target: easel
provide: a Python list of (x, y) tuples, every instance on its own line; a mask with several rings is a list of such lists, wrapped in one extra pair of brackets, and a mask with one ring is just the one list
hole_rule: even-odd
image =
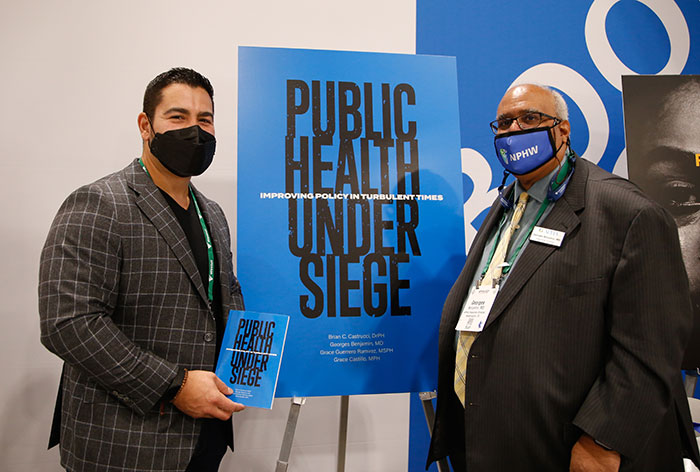
[(700, 368), (695, 370), (685, 370), (685, 379), (684, 384), (687, 397), (693, 397), (700, 372)]
[[(291, 403), (287, 422), (278, 460), (276, 466), (275, 472), (287, 472), (297, 421), (300, 413), (301, 407), (306, 401), (306, 397), (292, 397)], [(344, 472), (347, 446), (347, 435), (349, 404), (349, 395), (342, 395), (340, 398), (340, 418), (338, 444), (337, 472)], [(431, 433), (435, 417), (432, 401), (436, 396), (436, 392), (423, 392), (418, 394), (422, 403), (427, 425)], [(439, 472), (449, 472), (449, 467), (445, 458), (437, 462)]]
[[(421, 401), (430, 435), (432, 435), (432, 432), (435, 419), (435, 414), (432, 401), (438, 396), (434, 390), (430, 392), (422, 392), (418, 394)], [(451, 472), (446, 458), (442, 458), (437, 461), (438, 472)]]
[(279, 457), (276, 467), (275, 472), (286, 472), (288, 467), (289, 458), (291, 454), (291, 449), (295, 432), (297, 420), (300, 412), (301, 406), (305, 403), (306, 399), (305, 397), (292, 397), (289, 413)]

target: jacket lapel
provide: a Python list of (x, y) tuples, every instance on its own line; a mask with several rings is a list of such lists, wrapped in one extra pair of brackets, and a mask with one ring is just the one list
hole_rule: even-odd
[(456, 325), (460, 314), (463, 303), (467, 296), (475, 273), (478, 267), (481, 258), (487, 241), (495, 226), (499, 223), (503, 213), (503, 208), (497, 199), (492, 206), (469, 249), (465, 265), (461, 272), (450, 293), (445, 312), (450, 314), (447, 320), (448, 325), (453, 329)]
[[(551, 245), (529, 242), (496, 298), (484, 328), (487, 329), (503, 312), (535, 272), (553, 252), (560, 248)], [(588, 164), (579, 157), (576, 164), (576, 169), (563, 196), (555, 205), (547, 217), (540, 225), (550, 229), (565, 232), (564, 242), (567, 234), (571, 234), (580, 223), (577, 213), (585, 206), (585, 190), (588, 174)]]
[(182, 228), (159, 190), (142, 168), (136, 159), (127, 170), (127, 181), (129, 186), (135, 193), (135, 203), (162, 236), (180, 263), (193, 284), (197, 292), (207, 304), (208, 302), (207, 292), (202, 283), (190, 246)]

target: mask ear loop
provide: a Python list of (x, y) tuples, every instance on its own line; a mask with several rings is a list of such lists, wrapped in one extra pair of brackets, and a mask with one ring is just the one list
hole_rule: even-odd
[(157, 133), (155, 131), (149, 116), (146, 113), (147, 120), (149, 124), (153, 137), (149, 136), (148, 145), (149, 149), (152, 154), (152, 143)]
[[(568, 175), (568, 171), (567, 174), (561, 182), (558, 181), (559, 174), (562, 166), (561, 161), (557, 160), (558, 166), (559, 171), (554, 175), (550, 182), (550, 188), (557, 187), (561, 185)], [(567, 147), (565, 154), (565, 159), (569, 160), (568, 159), (569, 153), (569, 144), (570, 140), (567, 137), (567, 141), (562, 143), (557, 149), (554, 154), (556, 155), (558, 153), (562, 146), (566, 145)]]
[[(575, 169), (575, 155), (571, 150), (569, 137), (566, 142), (561, 145), (567, 144), (566, 158), (570, 166), (563, 180), (559, 183), (558, 180), (559, 172), (555, 173), (551, 178), (547, 194), (547, 198), (551, 201), (554, 202), (560, 199), (568, 185)], [(561, 164), (559, 164), (559, 168), (561, 171)]]
[(152, 123), (149, 116), (147, 115), (146, 115), (148, 123), (150, 127), (152, 134), (155, 136), (156, 133)]
[(554, 156), (556, 156), (556, 155), (562, 147), (566, 145), (568, 149), (569, 147), (570, 149), (570, 140), (571, 139), (567, 138), (567, 141), (562, 143), (554, 152)]
[(503, 193), (503, 189), (507, 178), (510, 174), (509, 172), (504, 170), (503, 178), (501, 183), (498, 188), (499, 199), (500, 203), (506, 210), (511, 210), (514, 206), (514, 202), (510, 199), (506, 198)]

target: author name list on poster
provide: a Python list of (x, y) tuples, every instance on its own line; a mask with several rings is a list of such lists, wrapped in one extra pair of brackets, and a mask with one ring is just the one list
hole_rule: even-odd
[(381, 360), (382, 356), (391, 355), (395, 350), (385, 344), (385, 334), (377, 332), (361, 334), (352, 333), (334, 334), (328, 334), (328, 348), (320, 349), (320, 354), (324, 356), (333, 356), (333, 362), (371, 362)]

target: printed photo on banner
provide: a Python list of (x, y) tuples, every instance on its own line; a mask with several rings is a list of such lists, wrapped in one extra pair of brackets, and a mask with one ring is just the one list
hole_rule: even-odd
[(682, 75), (678, 76), (624, 76), (622, 80), (629, 178), (671, 213), (678, 227), (681, 248), (689, 279), (695, 315), (693, 333), (682, 364), (684, 369), (695, 369), (700, 367), (700, 131), (700, 75)]

